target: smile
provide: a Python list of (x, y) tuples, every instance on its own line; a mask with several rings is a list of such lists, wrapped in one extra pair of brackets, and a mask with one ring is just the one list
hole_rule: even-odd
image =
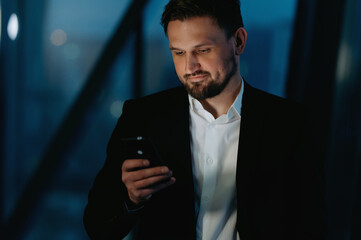
[(200, 82), (206, 79), (208, 76), (209, 75), (205, 74), (203, 75), (189, 76), (188, 79), (191, 83), (195, 83)]

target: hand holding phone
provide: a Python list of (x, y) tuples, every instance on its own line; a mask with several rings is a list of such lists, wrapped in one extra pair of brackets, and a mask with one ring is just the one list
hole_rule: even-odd
[(175, 183), (175, 178), (173, 177), (173, 173), (168, 167), (164, 165), (160, 158), (160, 157), (151, 141), (142, 137), (136, 137), (138, 138), (123, 139), (123, 147), (125, 160), (122, 166), (122, 180), (128, 191), (129, 198), (134, 204), (138, 205), (147, 200), (155, 193)]

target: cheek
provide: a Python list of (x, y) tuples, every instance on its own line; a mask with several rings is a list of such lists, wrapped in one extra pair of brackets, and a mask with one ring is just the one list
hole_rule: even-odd
[(223, 71), (221, 72), (225, 73), (229, 71), (232, 70), (234, 63), (233, 65), (234, 60), (234, 56), (231, 54), (227, 54), (229, 55), (223, 55), (223, 56), (219, 63), (219, 67), (220, 71)]
[(223, 71), (224, 71), (224, 66), (222, 61), (219, 61), (219, 59), (210, 59), (212, 60), (205, 61), (202, 66), (203, 70), (210, 72), (213, 76), (216, 74), (218, 74)]
[(178, 76), (183, 76), (184, 64), (183, 65), (182, 61), (176, 60), (173, 59), (175, 69)]

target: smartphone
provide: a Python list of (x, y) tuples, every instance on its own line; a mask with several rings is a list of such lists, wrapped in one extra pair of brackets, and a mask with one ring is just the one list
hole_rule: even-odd
[(164, 162), (162, 161), (158, 152), (155, 146), (151, 140), (151, 139), (146, 137), (140, 136), (136, 136), (138, 137), (122, 138), (121, 140), (122, 150), (122, 154), (124, 157), (124, 159), (147, 159), (151, 162), (149, 167), (161, 166), (164, 166)]

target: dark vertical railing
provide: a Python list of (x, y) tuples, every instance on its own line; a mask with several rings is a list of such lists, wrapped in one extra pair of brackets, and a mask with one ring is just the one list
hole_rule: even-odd
[(8, 207), (6, 200), (9, 199), (6, 190), (9, 189), (9, 185), (6, 185), (5, 179), (11, 176), (11, 171), (15, 164), (12, 162), (6, 162), (7, 157), (13, 159), (16, 153), (14, 145), (16, 141), (17, 130), (15, 126), (18, 102), (15, 91), (19, 75), (17, 71), (18, 56), (17, 55), (17, 49), (19, 45), (18, 40), (19, 36), (14, 41), (10, 39), (7, 30), (7, 26), (11, 13), (17, 13), (18, 6), (17, 1), (1, 1), (1, 21), (2, 25), (1, 30), (0, 67), (1, 103), (1, 145), (0, 162), (1, 166), (0, 170), (1, 188), (1, 209), (2, 227), (5, 220), (6, 211), (5, 207)]
[(295, 21), (294, 32), (290, 57), (290, 61), (288, 73), (289, 73), (286, 89), (288, 97), (297, 102), (305, 102), (306, 93), (305, 95), (306, 88), (306, 82), (304, 77), (309, 74), (310, 69), (309, 60), (311, 53), (313, 41), (312, 39), (314, 30), (314, 26), (316, 5), (316, 1), (311, 1), (307, 0), (305, 1), (298, 1), (298, 3)]
[(34, 209), (40, 201), (43, 194), (49, 186), (49, 184), (58, 170), (62, 163), (64, 154), (70, 146), (69, 145), (72, 141), (74, 135), (77, 131), (84, 115), (91, 106), (97, 96), (106, 83), (104, 79), (119, 53), (122, 49), (130, 33), (134, 30), (135, 24), (139, 19), (147, 0), (133, 0), (124, 17), (113, 36), (106, 46), (101, 56), (89, 76), (81, 92), (62, 123), (49, 145), (38, 166), (21, 195), (8, 221), (4, 224), (0, 238), (9, 240), (16, 239), (20, 239), (25, 230), (27, 221), (30, 217)]
[[(25, 71), (26, 67), (26, 60), (29, 56), (25, 56), (26, 48), (26, 41), (33, 40), (30, 38), (26, 38), (25, 29), (25, 23), (26, 19), (25, 6), (24, 0), (16, 0), (17, 4), (17, 13), (19, 24), (19, 32), (16, 41), (17, 43), (15, 55), (16, 61), (15, 63), (16, 69), (22, 69), (22, 71), (16, 71), (14, 94), (17, 102), (16, 106), (15, 115), (13, 118), (15, 129), (14, 133), (15, 139), (15, 149), (17, 149), (16, 145), (17, 146), (26, 146), (25, 135), (26, 124), (25, 113), (25, 91), (26, 75)], [(11, 164), (14, 171), (12, 174), (17, 173), (21, 176), (26, 176), (27, 168), (21, 164), (19, 167), (19, 163), (24, 159), (26, 159), (24, 151), (14, 151), (14, 156), (13, 161)], [(14, 181), (12, 187), (16, 186)]]
[(4, 171), (5, 155), (5, 128), (6, 130), (5, 124), (6, 108), (5, 110), (6, 103), (5, 105), (6, 100), (5, 93), (5, 84), (3, 70), (4, 57), (3, 50), (3, 40), (5, 32), (3, 27), (4, 19), (3, 15), (2, 4), (1, 0), (0, 1), (0, 10), (2, 13), (0, 17), (0, 37), (1, 35), (0, 42), (0, 132), (2, 133), (0, 136), (0, 226), (2, 226), (4, 221), (4, 200), (5, 194), (4, 190), (5, 178), (4, 174), (5, 170)]
[(341, 239), (342, 234), (353, 235), (352, 240), (361, 239), (353, 237), (361, 234), (361, 224), (356, 227), (352, 227), (355, 216), (359, 199), (357, 199), (357, 192), (361, 191), (358, 181), (360, 177), (359, 173), (361, 156), (361, 48), (361, 17), (360, 13), (361, 7), (361, 2), (358, 0), (346, 0), (345, 5), (343, 28), (341, 34), (341, 40), (337, 58), (335, 88), (334, 95), (335, 93), (332, 115), (331, 117), (332, 123), (330, 130), (331, 136), (329, 143), (328, 158), (329, 163), (328, 170), (329, 177), (328, 188), (329, 189), (328, 198), (329, 214), (332, 218), (329, 225), (331, 229), (336, 228), (340, 230), (331, 233), (332, 239)]
[(304, 103), (309, 111), (312, 122), (311, 131), (314, 135), (310, 141), (318, 145), (325, 161), (326, 203), (327, 208), (328, 240), (350, 239), (354, 234), (356, 240), (359, 235), (360, 225), (352, 228), (360, 218), (356, 210), (360, 208), (360, 192), (357, 199), (357, 191), (360, 191), (359, 175), (361, 147), (361, 78), (360, 69), (361, 63), (360, 59), (361, 51), (361, 29), (359, 12), (361, 5), (359, 0), (299, 0), (298, 21), (296, 26), (292, 52), (288, 84), (288, 97)]
[(1, 73), (3, 72), (2, 69), (2, 57), (0, 53), (0, 132), (2, 133), (0, 136), (0, 189), (0, 226), (3, 225), (4, 217), (4, 199), (5, 195), (4, 188), (5, 181), (4, 176), (5, 167), (4, 163), (5, 155), (5, 134), (3, 134), (5, 131), (5, 97), (3, 79), (4, 79)]
[[(353, 216), (351, 230), (351, 236), (350, 240), (357, 240), (361, 239), (361, 192), (361, 166), (359, 167), (358, 178), (358, 184), (356, 185), (355, 204), (354, 208), (353, 209)], [(359, 158), (359, 162), (361, 162), (361, 156)], [(359, 152), (360, 156), (361, 154), (361, 152)]]
[(142, 60), (144, 56), (143, 47), (143, 20), (142, 15), (140, 15), (138, 21), (137, 19), (136, 28), (136, 32), (135, 51), (135, 55), (133, 67), (134, 85), (133, 84), (134, 93), (134, 97), (137, 98), (141, 96), (142, 94), (142, 83), (143, 75), (142, 77), (143, 71), (143, 65)]

